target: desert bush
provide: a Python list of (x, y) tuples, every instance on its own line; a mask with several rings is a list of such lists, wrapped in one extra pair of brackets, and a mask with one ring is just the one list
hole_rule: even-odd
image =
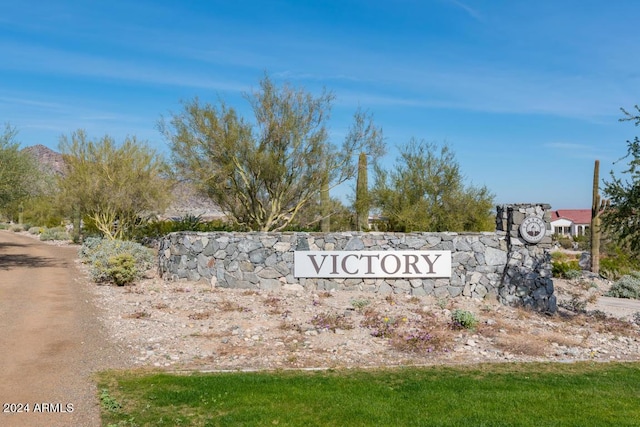
[(371, 335), (380, 338), (392, 338), (397, 332), (398, 323), (395, 318), (384, 315), (382, 315), (371, 309), (367, 309), (364, 313), (364, 319), (361, 323), (361, 326), (371, 329)]
[(640, 269), (640, 264), (632, 251), (625, 250), (616, 246), (607, 252), (606, 256), (602, 257), (600, 261), (600, 274), (605, 278), (611, 280), (616, 280), (625, 275), (629, 275), (633, 271)]
[(555, 251), (550, 253), (552, 261), (565, 262), (569, 259), (569, 257), (567, 253), (559, 251)]
[(589, 251), (591, 246), (591, 243), (590, 234), (585, 234), (587, 235), (581, 235), (575, 236), (574, 235), (573, 240), (576, 245), (574, 245), (574, 248), (581, 251)]
[(457, 309), (452, 312), (451, 316), (452, 324), (455, 329), (469, 329), (474, 330), (478, 324), (478, 320), (476, 316), (472, 313), (466, 310)]
[(358, 298), (360, 299), (355, 299), (351, 300), (351, 304), (355, 309), (360, 310), (364, 309), (364, 308), (370, 304), (369, 300), (365, 298)]
[(33, 235), (37, 235), (41, 234), (44, 230), (44, 228), (42, 227), (35, 226), (30, 228), (29, 228), (28, 232)]
[(13, 232), (20, 232), (24, 231), (24, 229), (23, 225), (19, 224), (12, 224), (11, 226), (10, 224), (9, 230)]
[(445, 340), (435, 331), (426, 325), (422, 324), (416, 324), (406, 330), (399, 330), (391, 337), (390, 344), (397, 350), (413, 353), (430, 353), (434, 351), (440, 350), (445, 347)]
[(114, 283), (119, 286), (122, 286), (133, 283), (136, 279), (138, 275), (135, 260), (130, 253), (122, 253), (109, 258), (105, 270), (107, 276), (111, 278)]
[(187, 231), (207, 232), (220, 231), (234, 231), (227, 223), (221, 220), (203, 221), (200, 216), (186, 215), (180, 218), (169, 220), (159, 220), (149, 221), (138, 225), (134, 231), (134, 236), (137, 241), (148, 239), (155, 239), (166, 235), (172, 232)]
[(554, 235), (554, 238), (560, 246), (564, 249), (566, 249), (570, 250), (574, 248), (574, 242), (572, 238), (570, 237), (558, 235)]
[(568, 279), (572, 277), (575, 278), (581, 276), (581, 269), (579, 265), (578, 260), (574, 259), (568, 261), (564, 261), (552, 260), (552, 273), (553, 277), (559, 278), (563, 278)]
[(568, 269), (564, 274), (565, 277), (570, 280), (574, 280), (579, 278), (582, 277), (582, 271), (580, 270), (572, 269)]
[(154, 257), (151, 250), (137, 243), (129, 241), (112, 240), (88, 237), (79, 251), (80, 258), (90, 266), (90, 274), (95, 282), (102, 283), (129, 284), (142, 277), (143, 273), (153, 265)]
[(633, 272), (630, 274), (624, 276), (614, 283), (606, 294), (606, 296), (621, 298), (636, 299), (640, 299), (640, 272)]
[(311, 324), (316, 328), (322, 330), (329, 330), (334, 332), (338, 329), (346, 330), (353, 329), (353, 326), (349, 320), (345, 315), (330, 313), (321, 313), (314, 316), (311, 320)]
[(582, 299), (579, 296), (575, 295), (568, 300), (563, 300), (559, 302), (560, 306), (568, 310), (578, 313), (584, 313), (587, 305), (587, 301)]
[(364, 319), (361, 323), (362, 327), (370, 328), (372, 336), (387, 339), (391, 347), (399, 351), (413, 353), (429, 353), (435, 351), (443, 350), (446, 346), (447, 339), (443, 336), (442, 331), (438, 330), (438, 323), (431, 318), (425, 318), (422, 314), (418, 317), (414, 316), (405, 316), (396, 318), (381, 314), (371, 309), (367, 309), (364, 314)]
[(61, 227), (52, 228), (44, 229), (40, 235), (40, 241), (64, 240), (71, 240), (71, 236), (67, 233), (65, 229)]

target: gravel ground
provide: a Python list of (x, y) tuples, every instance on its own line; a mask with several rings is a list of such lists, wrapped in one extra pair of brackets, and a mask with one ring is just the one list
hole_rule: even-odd
[[(608, 289), (608, 282), (586, 278), (574, 282), (554, 280), (561, 307), (556, 315), (548, 315), (501, 305), (497, 301), (459, 300), (436, 300), (430, 297), (412, 297), (404, 295), (380, 295), (363, 292), (309, 292), (295, 285), (276, 292), (217, 288), (205, 283), (171, 282), (149, 277), (136, 285), (126, 287), (96, 286), (97, 300), (102, 309), (102, 320), (113, 339), (123, 348), (131, 365), (176, 370), (232, 370), (367, 367), (521, 361), (638, 360), (640, 355), (640, 329), (633, 315), (602, 311), (596, 304), (599, 296)], [(479, 323), (472, 329), (461, 328), (452, 321), (463, 310), (473, 314)]]

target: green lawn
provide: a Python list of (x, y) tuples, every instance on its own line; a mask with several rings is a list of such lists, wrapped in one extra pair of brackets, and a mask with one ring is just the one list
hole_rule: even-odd
[(538, 364), (506, 364), (357, 371), (351, 370), (308, 372), (237, 373), (172, 375), (160, 373), (106, 372), (101, 374), (99, 380), (104, 426), (308, 426), (630, 426), (640, 426), (640, 363), (604, 363)]

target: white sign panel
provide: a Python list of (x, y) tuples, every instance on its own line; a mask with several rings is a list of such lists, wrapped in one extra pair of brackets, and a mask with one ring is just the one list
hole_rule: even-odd
[(294, 256), (294, 276), (300, 278), (422, 278), (451, 277), (451, 251), (295, 251)]

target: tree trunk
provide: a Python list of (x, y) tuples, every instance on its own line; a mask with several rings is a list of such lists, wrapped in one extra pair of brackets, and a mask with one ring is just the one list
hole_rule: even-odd
[(329, 187), (328, 176), (325, 176), (321, 185), (320, 199), (321, 211), (321, 231), (327, 233), (325, 232), (330, 232), (331, 228), (330, 223), (330, 204)]

